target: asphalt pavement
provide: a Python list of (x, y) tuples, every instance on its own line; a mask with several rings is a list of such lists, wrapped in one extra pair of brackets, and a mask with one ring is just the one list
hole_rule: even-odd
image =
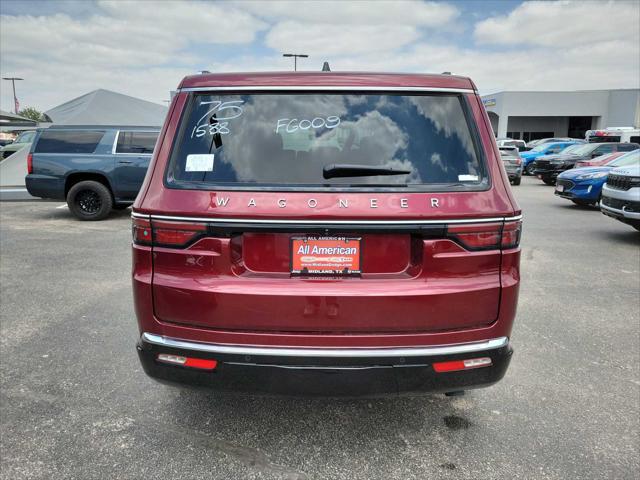
[(0, 202), (0, 479), (95, 479), (101, 478), (226, 479), (570, 479), (637, 478), (640, 467), (640, 233), (590, 208), (581, 208), (553, 195), (553, 189), (527, 176), (514, 190), (525, 214), (520, 305), (512, 339), (515, 353), (507, 375), (498, 385), (451, 398), (440, 395), (422, 397), (349, 400), (221, 396), (209, 391), (195, 391), (160, 385), (143, 375), (134, 347), (137, 335), (130, 283), (130, 212), (115, 212), (107, 221), (92, 223), (77, 222), (58, 202)]

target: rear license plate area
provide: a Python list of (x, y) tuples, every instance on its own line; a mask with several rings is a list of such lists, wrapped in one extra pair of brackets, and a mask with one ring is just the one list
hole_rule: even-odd
[(290, 273), (297, 276), (311, 276), (315, 275), (328, 276), (359, 276), (361, 272), (361, 237), (325, 236), (295, 236), (291, 238)]

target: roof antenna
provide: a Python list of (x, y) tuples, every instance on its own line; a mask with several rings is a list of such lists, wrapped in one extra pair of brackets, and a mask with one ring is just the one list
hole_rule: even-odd
[(322, 70), (324, 72), (331, 72), (329, 64), (326, 60), (323, 65)]

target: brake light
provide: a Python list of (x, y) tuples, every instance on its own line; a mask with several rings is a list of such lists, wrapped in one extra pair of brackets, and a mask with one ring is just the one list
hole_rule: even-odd
[(463, 225), (452, 225), (448, 227), (448, 237), (455, 241), (468, 250), (485, 250), (514, 248), (519, 245), (521, 229), (521, 221), (513, 221), (515, 222), (477, 224)]
[(31, 153), (29, 153), (27, 157), (27, 170), (28, 174), (32, 174), (33, 172), (33, 154)]
[(195, 224), (180, 222), (152, 222), (147, 219), (133, 218), (132, 233), (134, 243), (142, 245), (151, 245), (169, 247), (184, 247), (195, 239), (206, 233), (207, 229), (206, 225), (202, 224)]
[(203, 359), (170, 354), (158, 354), (157, 359), (159, 362), (172, 364), (175, 365), (205, 370), (214, 370), (217, 366), (217, 361), (212, 359)]
[(519, 246), (521, 236), (522, 226), (522, 221), (518, 220), (513, 222), (506, 222), (503, 228), (501, 238), (501, 248), (506, 249), (515, 248)]
[(515, 164), (519, 166), (520, 165), (522, 164), (522, 159), (520, 158), (516, 158), (515, 160)]
[(439, 373), (449, 372), (465, 370), (491, 366), (493, 361), (488, 357), (482, 357), (480, 358), (468, 359), (434, 363), (433, 366), (434, 370)]

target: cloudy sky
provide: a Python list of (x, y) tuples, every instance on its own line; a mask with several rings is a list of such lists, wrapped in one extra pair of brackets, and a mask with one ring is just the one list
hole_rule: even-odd
[[(0, 70), (3, 76), (17, 76), (26, 79), (17, 85), (20, 104), (45, 110), (97, 88), (106, 88), (162, 104), (183, 76), (202, 70), (219, 71), (290, 70), (293, 62), (280, 56), (284, 52), (307, 53), (311, 58), (299, 61), (301, 70), (319, 70), (326, 59), (334, 70), (425, 72), (450, 71), (472, 77), (483, 94), (503, 90), (534, 90), (613, 88), (639, 88), (640, 78), (640, 1), (623, 2), (591, 1), (576, 2), (466, 1), (435, 2), (418, 0), (333, 2), (329, 0), (309, 1), (121, 1), (56, 1), (0, 0)], [(10, 82), (1, 82), (0, 109), (13, 110)]]

